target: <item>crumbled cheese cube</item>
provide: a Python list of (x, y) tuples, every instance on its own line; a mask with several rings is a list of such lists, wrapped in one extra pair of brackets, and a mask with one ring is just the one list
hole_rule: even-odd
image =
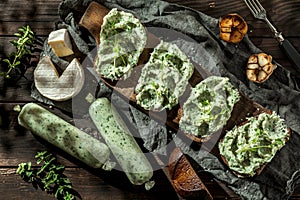
[(68, 56), (74, 54), (73, 50), (72, 49), (72, 44), (67, 29), (58, 29), (60, 30), (53, 31), (49, 34), (48, 41), (48, 43), (51, 47), (54, 53), (59, 57), (63, 57)]

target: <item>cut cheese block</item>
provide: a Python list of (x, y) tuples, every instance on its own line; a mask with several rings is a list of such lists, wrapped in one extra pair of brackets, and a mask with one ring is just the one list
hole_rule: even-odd
[(63, 57), (68, 56), (74, 54), (73, 50), (72, 49), (72, 44), (67, 29), (58, 29), (60, 30), (53, 31), (49, 34), (48, 41), (48, 43), (51, 47), (54, 53), (59, 57)]
[(75, 57), (72, 61), (67, 67), (60, 77), (54, 65), (49, 57), (46, 56), (40, 60), (34, 72), (34, 77), (35, 85), (38, 91), (44, 96), (52, 100), (59, 101), (64, 101), (70, 99), (76, 95), (80, 92), (83, 86), (84, 82), (84, 70), (79, 62)]

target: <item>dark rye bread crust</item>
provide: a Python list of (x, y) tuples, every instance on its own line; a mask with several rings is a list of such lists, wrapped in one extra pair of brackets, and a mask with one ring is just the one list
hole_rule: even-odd
[(109, 9), (93, 1), (94, 2), (91, 2), (86, 10), (79, 23), (79, 25), (85, 28), (89, 31), (96, 41), (97, 45), (99, 45), (100, 41), (100, 36), (101, 24), (102, 26), (104, 16), (108, 14), (109, 13)]
[(170, 176), (172, 180), (173, 186), (176, 192), (182, 197), (188, 199), (199, 199), (212, 200), (213, 198), (206, 187), (197, 174), (188, 160), (179, 147), (176, 147), (172, 152), (170, 155), (168, 168)]
[[(232, 173), (238, 177), (245, 178), (252, 177), (247, 174), (243, 174), (231, 169), (230, 168), (227, 160), (224, 156), (220, 154), (220, 157), (224, 163), (230, 170)], [(261, 173), (268, 163), (263, 163), (259, 168), (255, 170), (255, 175), (259, 175)], [(263, 112), (259, 112), (255, 113), (255, 117), (257, 118), (259, 114), (264, 113), (268, 114), (272, 114), (272, 111), (270, 110), (265, 109), (261, 111)], [(288, 132), (287, 133), (287, 137), (286, 135), (285, 141), (286, 143), (289, 139), (291, 134), (291, 129), (289, 128), (287, 128)], [(247, 120), (246, 120), (244, 121), (237, 126), (241, 126), (246, 124), (250, 122)], [(220, 141), (221, 142), (223, 141), (223, 137)]]

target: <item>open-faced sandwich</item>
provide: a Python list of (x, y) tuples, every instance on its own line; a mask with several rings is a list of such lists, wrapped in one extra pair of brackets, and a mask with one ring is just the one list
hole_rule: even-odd
[(164, 109), (170, 109), (179, 103), (178, 98), (182, 96), (186, 89), (188, 82), (194, 71), (194, 66), (186, 55), (179, 49), (177, 45), (167, 42), (161, 41), (159, 45), (155, 47), (152, 53), (149, 60), (143, 68), (142, 72), (135, 89), (137, 104), (144, 108), (146, 110), (160, 111)]
[(230, 118), (234, 105), (239, 101), (240, 97), (238, 90), (234, 88), (227, 77), (210, 76), (202, 81), (193, 88), (189, 97), (183, 105), (182, 114), (179, 124), (180, 129), (186, 133), (196, 135), (194, 136), (200, 137), (204, 140), (208, 138), (214, 133), (222, 129), (224, 125), (226, 125), (228, 119)]
[(232, 130), (228, 131), (224, 137), (219, 143), (219, 149), (222, 159), (235, 175), (242, 177), (251, 177), (261, 172), (264, 166), (272, 160), (275, 155), (286, 143), (290, 135), (290, 129), (285, 124), (284, 120), (274, 112), (271, 113), (262, 113), (255, 117), (250, 117), (246, 122), (239, 126), (235, 126)]
[(108, 12), (108, 14), (104, 16), (103, 23), (101, 27), (100, 36), (100, 40), (95, 67), (96, 72), (108, 79), (115, 80), (128, 77), (131, 70), (138, 64), (139, 58), (143, 51), (146, 45), (147, 40), (147, 36), (146, 31), (144, 27), (138, 19), (130, 13), (122, 11), (119, 11), (115, 8)]

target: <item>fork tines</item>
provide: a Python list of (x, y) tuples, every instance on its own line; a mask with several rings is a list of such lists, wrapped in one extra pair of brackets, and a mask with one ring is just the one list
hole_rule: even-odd
[(256, 16), (263, 13), (264, 11), (265, 13), (265, 10), (263, 6), (262, 6), (258, 0), (244, 0), (244, 1), (252, 13), (252, 14)]

